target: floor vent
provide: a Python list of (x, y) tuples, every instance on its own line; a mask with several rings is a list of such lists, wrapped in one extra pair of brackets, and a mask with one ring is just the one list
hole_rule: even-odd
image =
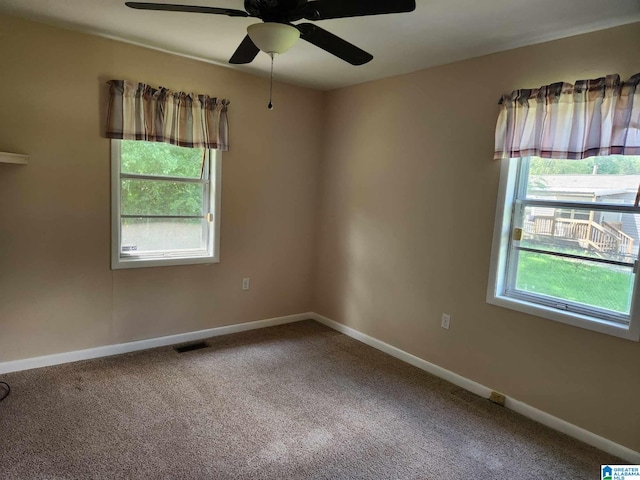
[(174, 347), (174, 350), (178, 352), (179, 353), (183, 353), (191, 351), (196, 350), (207, 348), (209, 348), (207, 344), (203, 342), (197, 342), (199, 343), (195, 343), (178, 347)]
[(503, 394), (493, 391), (492, 390), (489, 400), (494, 403), (501, 406), (505, 406), (506, 397)]

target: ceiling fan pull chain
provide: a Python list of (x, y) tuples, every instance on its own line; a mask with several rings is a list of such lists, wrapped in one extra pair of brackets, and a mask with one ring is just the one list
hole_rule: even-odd
[(271, 62), (270, 81), (270, 92), (268, 108), (269, 110), (273, 110), (272, 98), (273, 82), (273, 71), (274, 55), (276, 55), (272, 52), (268, 54), (271, 58)]

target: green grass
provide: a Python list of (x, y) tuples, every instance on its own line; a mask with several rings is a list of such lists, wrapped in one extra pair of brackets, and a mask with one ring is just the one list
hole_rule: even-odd
[(629, 313), (629, 300), (633, 277), (631, 271), (622, 271), (618, 268), (605, 265), (601, 265), (527, 252), (520, 252), (516, 285), (517, 289), (533, 293), (538, 293), (627, 314)]

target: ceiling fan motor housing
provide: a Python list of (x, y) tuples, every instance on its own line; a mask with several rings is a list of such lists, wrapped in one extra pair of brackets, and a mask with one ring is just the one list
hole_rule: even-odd
[(244, 5), (246, 10), (250, 16), (260, 18), (265, 22), (288, 23), (302, 19), (305, 15), (305, 8), (308, 4), (308, 0), (245, 0)]

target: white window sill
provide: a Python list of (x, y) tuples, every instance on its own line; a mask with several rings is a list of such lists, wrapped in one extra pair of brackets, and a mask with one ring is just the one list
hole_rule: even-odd
[(151, 258), (147, 259), (138, 257), (124, 258), (117, 259), (112, 262), (112, 269), (115, 270), (119, 269), (140, 268), (155, 267), (174, 266), (187, 265), (210, 264), (219, 263), (219, 259), (211, 256), (205, 257), (175, 257), (159, 259), (160, 258)]
[(634, 331), (626, 326), (612, 322), (571, 312), (561, 311), (553, 308), (531, 303), (505, 296), (489, 295), (487, 298), (487, 303), (554, 321), (573, 326), (617, 337), (634, 341), (640, 341), (640, 331)]

